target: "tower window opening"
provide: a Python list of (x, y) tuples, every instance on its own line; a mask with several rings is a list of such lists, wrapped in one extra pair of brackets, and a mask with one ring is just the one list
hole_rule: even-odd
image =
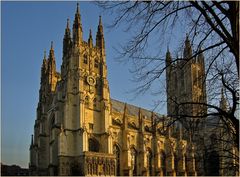
[(91, 137), (88, 141), (89, 145), (89, 151), (94, 152), (99, 152), (99, 148), (100, 146), (98, 141), (92, 138)]
[(147, 154), (147, 163), (149, 176), (152, 176), (152, 154), (150, 149), (148, 149)]
[(162, 174), (163, 176), (167, 176), (166, 171), (166, 156), (164, 152), (161, 152), (161, 162)]
[(83, 60), (84, 64), (87, 64), (88, 62), (87, 55), (84, 55), (84, 59)]
[(99, 63), (97, 59), (95, 59), (94, 66), (96, 68), (100, 67), (99, 66)]

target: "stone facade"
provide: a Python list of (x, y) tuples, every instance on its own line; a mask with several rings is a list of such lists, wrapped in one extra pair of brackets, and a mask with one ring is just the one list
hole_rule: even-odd
[(30, 175), (104, 175), (108, 176), (123, 175), (146, 175), (177, 176), (196, 175), (195, 162), (195, 146), (183, 139), (179, 131), (179, 136), (175, 137), (171, 135), (171, 129), (164, 126), (170, 118), (126, 103), (111, 99), (107, 76), (107, 70), (105, 50), (105, 45), (102, 22), (100, 16), (96, 38), (96, 43), (94, 46), (91, 31), (90, 29), (89, 38), (87, 42), (83, 40), (82, 35), (83, 34), (79, 7), (77, 7), (71, 35), (69, 20), (68, 20), (63, 41), (63, 53), (61, 69), (61, 73), (57, 73), (53, 45), (52, 43), (48, 58), (44, 53), (43, 62), (41, 72), (41, 84), (39, 92), (39, 101), (37, 109), (37, 116), (34, 127), (34, 133), (30, 147), (30, 164), (29, 162)]

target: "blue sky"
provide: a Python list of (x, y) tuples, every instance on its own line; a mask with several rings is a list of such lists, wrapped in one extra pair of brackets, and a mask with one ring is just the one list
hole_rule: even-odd
[[(69, 17), (72, 25), (76, 8), (76, 2), (1, 2), (2, 9), (1, 19), (2, 31), (1, 50), (2, 54), (1, 59), (2, 73), (2, 103), (1, 136), (2, 140), (1, 149), (2, 162), (8, 164), (17, 164), (27, 168), (29, 160), (29, 147), (31, 134), (33, 133), (34, 122), (36, 117), (36, 109), (38, 101), (38, 95), (40, 83), (40, 72), (44, 51), (49, 51), (51, 41), (53, 40), (58, 71), (60, 71), (60, 67), (62, 59), (62, 42), (67, 19)], [(123, 32), (122, 28), (116, 29), (108, 29), (104, 28), (108, 69), (108, 76), (110, 87), (111, 97), (126, 102), (149, 109), (153, 109), (153, 101), (157, 97), (148, 93), (133, 99), (133, 93), (126, 93), (137, 86), (131, 80), (133, 75), (129, 72), (130, 64), (120, 64), (114, 59), (117, 54), (113, 48), (117, 48), (119, 44), (128, 39), (130, 33)], [(99, 15), (102, 15), (104, 25), (112, 21), (113, 16), (107, 15), (93, 3), (87, 2), (80, 2), (80, 9), (82, 21), (84, 41), (88, 39), (89, 29), (91, 28), (94, 37), (96, 33)], [(165, 114), (166, 107), (162, 107), (160, 113)]]

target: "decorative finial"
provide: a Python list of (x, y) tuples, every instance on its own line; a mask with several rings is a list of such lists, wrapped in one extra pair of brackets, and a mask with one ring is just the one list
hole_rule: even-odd
[(53, 50), (53, 41), (51, 41), (51, 50)]
[(224, 98), (224, 91), (225, 91), (223, 86), (221, 89), (221, 97)]
[(99, 25), (102, 25), (102, 18), (100, 14), (99, 19)]
[(70, 22), (69, 18), (67, 18), (67, 19), (67, 27), (69, 30)]
[(170, 53), (169, 46), (168, 44), (167, 47), (167, 53)]
[(92, 32), (90, 28), (89, 33), (89, 37), (92, 38)]
[(31, 145), (33, 145), (33, 135), (31, 135)]
[(48, 58), (46, 56), (46, 48), (44, 51), (44, 59)]
[(79, 2), (77, 2), (77, 8), (76, 13), (80, 14), (79, 13)]

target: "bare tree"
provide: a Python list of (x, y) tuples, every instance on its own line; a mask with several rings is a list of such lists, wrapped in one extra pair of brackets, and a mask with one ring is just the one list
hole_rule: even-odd
[[(239, 150), (239, 121), (237, 117), (239, 106), (239, 89), (238, 85), (239, 73), (239, 1), (178, 1), (180, 2), (173, 1), (125, 1), (121, 2), (98, 2), (97, 4), (109, 12), (118, 14), (117, 15), (110, 27), (116, 27), (122, 23), (126, 25), (126, 31), (133, 32), (132, 38), (124, 44), (119, 51), (119, 58), (133, 62), (134, 66), (131, 71), (135, 74), (135, 81), (139, 82), (140, 86), (135, 89), (136, 94), (143, 93), (151, 87), (151, 85), (164, 75), (166, 69), (174, 65), (179, 61), (185, 60), (185, 63), (190, 62), (203, 52), (206, 60), (206, 70), (202, 85), (207, 83), (208, 102), (177, 102), (177, 99), (171, 98), (179, 107), (189, 105), (198, 105), (206, 107), (208, 111), (204, 113), (194, 116), (196, 119), (192, 119), (193, 115), (182, 114), (170, 115), (174, 118), (170, 124), (176, 121), (188, 122), (186, 128), (192, 131), (198, 129), (196, 120), (202, 118), (211, 117), (218, 118), (222, 124), (215, 124), (215, 128), (220, 128), (227, 132), (231, 138), (230, 142)], [(179, 28), (186, 32), (191, 40), (191, 44), (195, 49), (192, 54), (186, 57), (179, 56), (179, 52), (183, 50), (183, 45), (174, 49), (175, 55), (170, 63), (165, 66), (165, 57), (164, 52), (160, 50), (154, 54), (148, 53), (148, 49), (152, 47), (152, 40), (156, 45), (163, 46), (167, 46), (171, 41), (171, 35), (178, 32)], [(219, 104), (220, 95), (222, 86), (224, 89), (224, 94), (228, 102), (228, 109), (222, 108)], [(154, 39), (158, 36), (158, 43)], [(240, 158), (232, 156), (230, 158)]]

